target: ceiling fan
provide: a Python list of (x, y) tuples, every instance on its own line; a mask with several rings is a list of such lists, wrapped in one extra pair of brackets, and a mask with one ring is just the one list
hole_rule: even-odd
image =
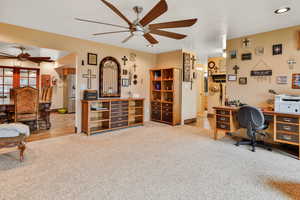
[(149, 43), (153, 44), (157, 44), (159, 42), (150, 34), (153, 34), (179, 40), (184, 38), (187, 36), (182, 34), (161, 30), (159, 29), (172, 28), (189, 27), (193, 25), (197, 22), (197, 18), (191, 19), (183, 20), (168, 22), (153, 24), (149, 24), (154, 20), (160, 16), (168, 10), (168, 6), (167, 5), (166, 0), (160, 0), (141, 20), (139, 15), (143, 12), (143, 8), (138, 6), (133, 7), (134, 12), (137, 14), (137, 19), (132, 22), (127, 19), (115, 6), (105, 0), (101, 0), (105, 5), (109, 7), (112, 11), (124, 20), (128, 25), (128, 27), (107, 23), (92, 20), (88, 20), (79, 18), (74, 18), (79, 21), (112, 26), (124, 29), (126, 30), (123, 30), (110, 32), (98, 33), (93, 34), (94, 36), (101, 35), (116, 33), (122, 33), (127, 32), (131, 34), (121, 42), (124, 43), (126, 42), (134, 36), (139, 35), (143, 36)]
[(4, 52), (0, 52), (0, 59), (17, 59), (21, 61), (29, 61), (34, 62), (40, 64), (42, 62), (53, 62), (55, 61), (51, 60), (51, 57), (33, 57), (28, 53), (24, 53), (24, 50), (26, 50), (26, 48), (21, 46), (17, 47), (14, 47), (21, 50), (21, 53), (16, 56), (9, 54), (8, 54)]

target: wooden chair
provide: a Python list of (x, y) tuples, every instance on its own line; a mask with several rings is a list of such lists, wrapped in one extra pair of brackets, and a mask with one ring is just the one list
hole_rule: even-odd
[[(39, 93), (38, 89), (30, 87), (22, 87), (24, 88), (20, 88), (14, 89), (14, 93), (15, 113), (15, 122), (22, 122), (27, 124), (30, 126), (31, 130), (37, 130), (38, 113), (39, 105)], [(25, 122), (29, 122), (29, 124), (27, 123)]]
[(53, 87), (46, 87), (42, 89), (41, 97), (41, 101), (48, 102), (50, 103), (44, 104), (38, 109), (40, 109), (39, 116), (39, 128), (46, 129), (50, 129), (51, 125), (50, 120), (50, 116), (51, 108), (50, 110), (51, 105), (53, 89)]

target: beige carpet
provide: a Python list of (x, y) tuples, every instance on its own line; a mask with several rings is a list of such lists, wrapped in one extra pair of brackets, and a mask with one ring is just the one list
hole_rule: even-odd
[(21, 200), (52, 200), (77, 199), (88, 200), (92, 199), (103, 200), (160, 200), (237, 199), (296, 199), (300, 193), (300, 161), (279, 153), (258, 149), (256, 153), (249, 151), (247, 147), (234, 147), (232, 139), (225, 139), (217, 142), (208, 137), (207, 131), (198, 128), (185, 126), (179, 127), (172, 127), (153, 123), (149, 123), (144, 127), (139, 127), (92, 136), (76, 135), (62, 137), (29, 143), (24, 164), (18, 162), (17, 152), (0, 156), (0, 200), (8, 200), (12, 199)]

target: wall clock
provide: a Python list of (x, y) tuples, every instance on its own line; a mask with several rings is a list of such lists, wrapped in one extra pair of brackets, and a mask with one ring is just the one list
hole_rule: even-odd
[(216, 65), (214, 61), (210, 61), (208, 64), (208, 68), (210, 69), (214, 69)]

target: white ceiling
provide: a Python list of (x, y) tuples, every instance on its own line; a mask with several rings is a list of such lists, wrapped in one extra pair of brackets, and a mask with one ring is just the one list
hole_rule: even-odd
[[(186, 39), (178, 41), (154, 35), (161, 42), (153, 48), (146, 47), (147, 42), (141, 37), (136, 37), (125, 44), (120, 43), (129, 34), (121, 33), (98, 36), (91, 36), (94, 33), (119, 30), (118, 28), (102, 25), (79, 22), (74, 20), (75, 17), (98, 20), (100, 21), (122, 25), (126, 25), (126, 23), (108, 8), (99, 0), (37, 0), (0, 0), (0, 22), (12, 24), (45, 31), (62, 34), (99, 42), (155, 53), (173, 50), (182, 48), (194, 50), (201, 56), (206, 55), (210, 56), (218, 54), (222, 51), (222, 39), (226, 34), (228, 38), (234, 38), (256, 33), (263, 32), (300, 24), (300, 0), (191, 0), (167, 0), (169, 10), (153, 22), (161, 22), (191, 18), (198, 18), (198, 23), (191, 28), (177, 29), (173, 29), (173, 31), (190, 35)], [(134, 5), (144, 6), (144, 14), (152, 8), (159, 0), (108, 0), (126, 15), (130, 20), (134, 20), (136, 17), (132, 9)], [(274, 14), (274, 10), (284, 6), (290, 6), (292, 10), (288, 13), (279, 16)]]
[(20, 54), (21, 53), (21, 49), (17, 48), (21, 46), (25, 48), (24, 53), (29, 53), (31, 56), (36, 57), (51, 57), (52, 60), (56, 60), (70, 53), (66, 51), (60, 51), (52, 49), (42, 48), (31, 46), (19, 44), (13, 43), (15, 44), (2, 42), (0, 40), (0, 52), (1, 52), (16, 56)]

